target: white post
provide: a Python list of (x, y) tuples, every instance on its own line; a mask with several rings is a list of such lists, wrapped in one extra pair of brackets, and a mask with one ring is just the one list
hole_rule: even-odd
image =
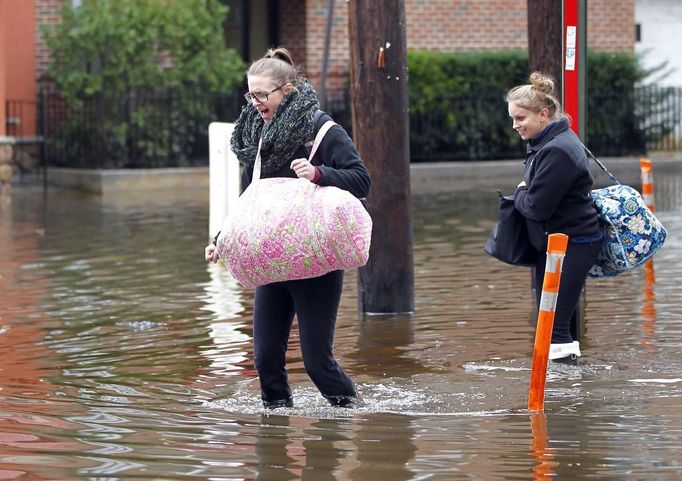
[(209, 221), (209, 239), (212, 240), (221, 228), (230, 208), (239, 196), (240, 186), (240, 170), (238, 161), (230, 148), (230, 139), (235, 125), (231, 123), (212, 122), (209, 126), (209, 186), (210, 190)]

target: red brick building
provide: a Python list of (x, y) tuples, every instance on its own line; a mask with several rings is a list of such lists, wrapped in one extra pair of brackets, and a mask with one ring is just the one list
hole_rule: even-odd
[[(451, 52), (527, 49), (527, 19), (526, 0), (405, 0), (407, 49)], [(280, 43), (292, 48), (296, 58), (303, 63), (310, 78), (315, 82), (319, 79), (327, 20), (327, 0), (288, 0), (280, 6)], [(620, 51), (633, 52), (635, 36), (634, 16), (635, 12), (635, 0), (589, 0), (588, 5), (588, 46), (592, 49), (611, 52)], [(342, 88), (346, 83), (349, 59), (347, 2), (335, 1), (328, 81), (330, 91)]]
[[(413, 50), (429, 50), (447, 52), (520, 49), (527, 49), (527, 21), (526, 0), (404, 0), (406, 15), (407, 47)], [(327, 22), (329, 0), (222, 0), (230, 6), (231, 14), (226, 26), (227, 39), (247, 61), (259, 57), (268, 46), (276, 44), (286, 45), (292, 52), (295, 60), (303, 65), (309, 77), (315, 82), (319, 81)], [(634, 30), (635, 0), (589, 0), (588, 5), (588, 44), (590, 48), (603, 51), (634, 51)], [(330, 93), (343, 88), (347, 81), (349, 58), (347, 1), (335, 0), (328, 80)], [(34, 0), (36, 5), (36, 24), (48, 24), (58, 22), (61, 5), (65, 0)], [(49, 53), (38, 31), (36, 41), (36, 69), (39, 76), (44, 71), (49, 60)]]
[[(527, 49), (527, 21), (526, 0), (404, 0), (406, 14), (407, 48), (413, 50), (432, 50), (446, 52), (520, 49)], [(283, 45), (288, 47), (314, 83), (319, 86), (328, 15), (329, 0), (221, 0), (230, 7), (230, 14), (224, 28), (228, 44), (233, 47), (248, 61), (257, 58), (271, 45)], [(633, 51), (635, 38), (635, 0), (589, 0), (588, 5), (588, 44), (590, 48), (603, 51)], [(335, 0), (327, 82), (330, 98), (339, 95), (347, 85), (349, 58), (347, 1)], [(77, 5), (82, 0), (19, 0), (23, 3), (33, 3), (34, 21), (34, 68), (26, 69), (39, 80), (50, 62), (50, 53), (41, 34), (40, 26), (60, 23), (60, 11), (65, 1)], [(11, 100), (6, 94), (13, 91), (8, 78), (2, 78), (0, 83), (4, 90), (0, 95), (0, 101)], [(5, 48), (9, 49), (13, 39), (5, 39)], [(1, 136), (6, 125), (0, 125)], [(17, 0), (1, 0), (11, 3)]]

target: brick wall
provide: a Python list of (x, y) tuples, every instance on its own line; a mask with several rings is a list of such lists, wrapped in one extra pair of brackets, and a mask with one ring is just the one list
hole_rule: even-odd
[(588, 5), (588, 33), (588, 44), (591, 49), (609, 52), (624, 51), (634, 52), (635, 30), (635, 0), (589, 0)]
[[(280, 2), (280, 35), (281, 39), (280, 44), (289, 50), (295, 63), (305, 64), (306, 50), (306, 37), (302, 34), (305, 32), (306, 12), (306, 0), (287, 0), (284, 2)], [(286, 2), (286, 8), (281, 4)], [(323, 17), (319, 21), (324, 21)]]
[(61, 23), (61, 12), (62, 6), (66, 0), (35, 0), (36, 30), (35, 48), (36, 58), (36, 75), (39, 80), (44, 73), (50, 61), (50, 53), (48, 49), (41, 30), (41, 26), (46, 25), (55, 25)]
[[(408, 48), (453, 52), (458, 51), (521, 49), (527, 49), (527, 0), (405, 0), (407, 23)], [(635, 0), (589, 0), (588, 5), (588, 43), (592, 49), (611, 52), (624, 50), (632, 52), (634, 47), (634, 12)]]
[[(527, 49), (527, 17), (526, 0), (405, 0), (407, 47), (414, 50), (420, 49), (450, 52)], [(602, 51), (634, 51), (634, 10), (635, 0), (589, 0), (588, 5), (588, 43), (591, 48)], [(327, 19), (327, 0), (306, 0), (304, 25), (282, 31), (282, 44), (300, 41), (302, 27), (305, 33), (306, 53), (304, 58), (298, 57), (298, 61), (303, 63), (311, 80), (319, 88), (320, 71)], [(349, 59), (347, 2), (336, 0), (335, 5), (328, 80), (329, 95), (337, 95), (346, 84)], [(283, 19), (290, 15), (288, 0), (281, 14)]]
[[(281, 12), (280, 43), (291, 51), (295, 62), (302, 65), (305, 75), (312, 81), (316, 88), (320, 88), (320, 73), (322, 68), (327, 22), (328, 0), (287, 0), (280, 3)], [(348, 81), (347, 76), (349, 60), (349, 56), (347, 3), (343, 0), (335, 0), (332, 34), (328, 64), (327, 86), (329, 90), (337, 95), (344, 90)]]
[[(407, 44), (408, 49), (424, 49), (448, 52), (475, 51), (527, 48), (526, 0), (405, 0)], [(289, 48), (296, 62), (301, 64), (306, 74), (318, 89), (327, 23), (328, 0), (280, 0), (280, 27), (281, 44)], [(634, 51), (634, 12), (635, 0), (589, 0), (588, 5), (588, 43), (591, 48), (603, 51)], [(328, 88), (331, 96), (338, 96), (346, 86), (349, 58), (347, 1), (336, 0), (328, 69)], [(49, 62), (49, 53), (39, 29), (39, 25), (53, 25), (60, 21), (60, 9), (65, 0), (36, 0), (36, 71), (39, 79)]]
[(418, 50), (431, 50), (447, 52), (512, 49), (527, 49), (526, 16), (526, 0), (405, 0), (407, 28), (407, 44), (409, 49)]
[[(348, 77), (349, 56), (347, 3), (341, 0), (337, 0), (335, 4), (331, 34), (329, 58), (328, 63), (328, 88), (330, 92), (339, 91), (347, 87)], [(311, 77), (318, 79), (322, 68), (324, 53), (324, 44), (327, 26), (327, 20), (328, 4), (327, 0), (314, 0), (308, 2), (308, 23), (306, 31), (307, 41), (307, 69)], [(323, 22), (317, 22), (313, 19), (323, 17)]]

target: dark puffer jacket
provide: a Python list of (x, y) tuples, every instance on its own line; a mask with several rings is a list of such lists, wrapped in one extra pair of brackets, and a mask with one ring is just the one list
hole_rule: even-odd
[(597, 212), (590, 194), (593, 184), (587, 158), (578, 137), (569, 127), (568, 121), (564, 118), (550, 124), (542, 134), (528, 143), (524, 174), (525, 186), (518, 187), (515, 193), (515, 206), (526, 218), (531, 243), (540, 251), (546, 250), (547, 234), (560, 233), (568, 235), (570, 240), (580, 242), (582, 238), (594, 238), (600, 235), (600, 226)]

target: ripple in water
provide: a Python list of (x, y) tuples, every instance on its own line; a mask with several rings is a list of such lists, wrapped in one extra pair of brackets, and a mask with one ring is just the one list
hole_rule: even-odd
[(298, 416), (314, 418), (346, 418), (360, 416), (364, 414), (379, 413), (398, 414), (408, 416), (486, 416), (508, 414), (513, 410), (501, 409), (484, 411), (475, 409), (467, 409), (468, 401), (484, 396), (467, 393), (435, 393), (430, 389), (424, 388), (414, 383), (410, 387), (400, 383), (357, 384), (356, 388), (360, 394), (361, 402), (359, 406), (353, 409), (349, 409), (330, 406), (315, 387), (297, 387), (291, 390), (296, 403), (293, 408), (281, 408), (274, 410), (265, 409), (261, 404), (256, 381), (245, 381), (240, 384), (235, 393), (224, 399), (203, 402), (206, 408), (223, 410), (231, 413), (248, 414), (261, 414)]

